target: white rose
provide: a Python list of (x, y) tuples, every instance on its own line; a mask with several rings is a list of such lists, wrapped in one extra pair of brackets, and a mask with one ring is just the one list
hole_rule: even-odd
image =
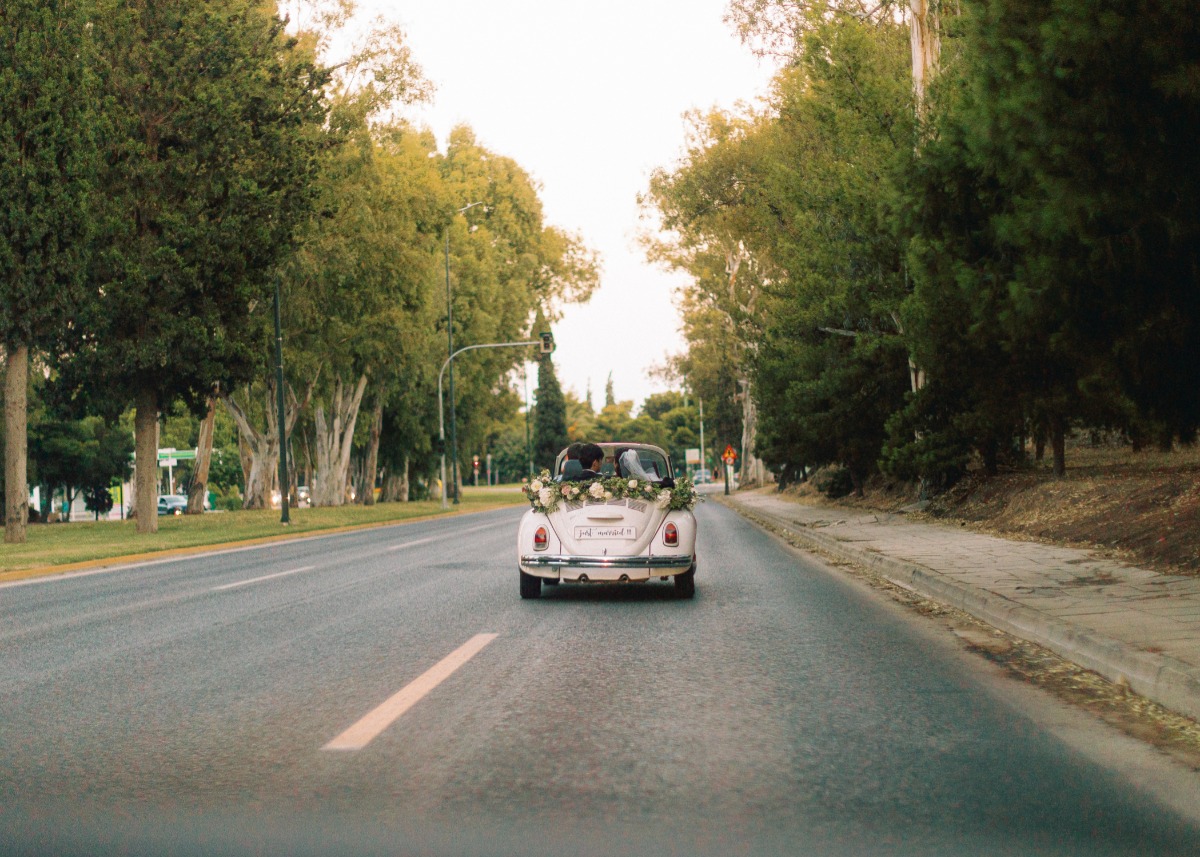
[(670, 502), (672, 493), (669, 489), (661, 492), (656, 500), (656, 505), (660, 508), (666, 508)]
[(607, 490), (602, 493), (605, 500), (612, 500), (613, 496), (612, 492)]
[(636, 489), (638, 483), (636, 479), (630, 479), (627, 484), (630, 489)]
[(539, 502), (544, 506), (549, 506), (553, 500), (553, 491), (549, 488), (541, 488), (538, 493)]
[(544, 487), (541, 481), (535, 479), (530, 485), (530, 489), (535, 492), (541, 492)]
[(599, 482), (594, 482), (589, 486), (588, 492), (591, 496), (598, 499), (602, 497), (605, 493), (603, 485)]

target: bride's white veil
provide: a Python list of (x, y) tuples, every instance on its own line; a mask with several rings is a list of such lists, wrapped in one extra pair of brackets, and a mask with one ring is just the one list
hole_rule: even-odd
[(636, 450), (628, 449), (620, 457), (621, 473), (627, 478), (634, 478), (645, 481), (655, 481), (655, 478), (642, 467)]

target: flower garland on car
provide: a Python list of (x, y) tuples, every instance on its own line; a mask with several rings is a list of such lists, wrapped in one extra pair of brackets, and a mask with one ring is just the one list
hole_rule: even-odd
[(653, 482), (617, 476), (583, 482), (555, 482), (548, 470), (543, 470), (537, 477), (523, 485), (522, 489), (535, 511), (548, 514), (556, 510), (562, 502), (603, 503), (615, 499), (634, 499), (652, 503), (660, 508), (675, 511), (693, 509), (698, 499), (693, 483), (685, 477), (679, 479), (672, 489)]

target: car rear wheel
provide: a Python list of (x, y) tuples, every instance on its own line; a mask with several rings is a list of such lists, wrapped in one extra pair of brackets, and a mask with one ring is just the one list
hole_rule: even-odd
[(535, 599), (540, 597), (542, 578), (520, 571), (520, 596), (524, 599)]
[(674, 584), (677, 597), (687, 599), (693, 598), (695, 593), (695, 578), (696, 566), (694, 563), (687, 571), (674, 577)]

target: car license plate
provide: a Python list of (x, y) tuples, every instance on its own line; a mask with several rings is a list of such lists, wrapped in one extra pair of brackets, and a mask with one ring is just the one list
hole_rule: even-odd
[(637, 538), (637, 528), (633, 526), (577, 526), (574, 531), (576, 540), (606, 539), (619, 539), (632, 540)]

